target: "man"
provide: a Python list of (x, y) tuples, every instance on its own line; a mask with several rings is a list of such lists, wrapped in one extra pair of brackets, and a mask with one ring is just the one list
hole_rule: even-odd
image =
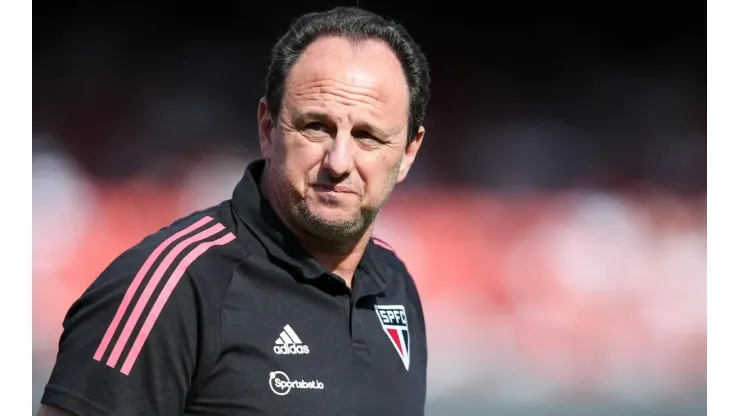
[(429, 95), (429, 75), (424, 55), (402, 27), (360, 9), (339, 8), (298, 18), (274, 49), (266, 84), (266, 94), (258, 106), (259, 141), (264, 159), (250, 164), (230, 200), (180, 220), (150, 236), (114, 260), (75, 303), (66, 316), (57, 360), (43, 397), (42, 415), (228, 415), (232, 414), (309, 415), (365, 415), (424, 414), (427, 357), (424, 318), (417, 290), (402, 262), (372, 236), (374, 220), (396, 184), (406, 178), (425, 135), (421, 125)]

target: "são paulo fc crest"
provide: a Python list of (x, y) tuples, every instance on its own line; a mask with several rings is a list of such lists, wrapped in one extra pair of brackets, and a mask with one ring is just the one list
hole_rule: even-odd
[(380, 321), (381, 325), (391, 341), (399, 355), (407, 371), (410, 365), (410, 337), (405, 309), (403, 305), (375, 305), (375, 309)]

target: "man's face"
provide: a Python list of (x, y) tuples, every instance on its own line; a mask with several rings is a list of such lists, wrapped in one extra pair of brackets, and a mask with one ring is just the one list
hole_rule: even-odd
[(261, 148), (266, 161), (273, 195), (287, 219), (307, 232), (325, 239), (339, 240), (358, 235), (369, 227), (396, 184), (405, 178), (420, 146), (424, 133), (422, 127), (407, 148), (408, 129), (409, 93), (401, 65), (390, 48), (382, 42), (370, 41), (354, 44), (337, 37), (321, 37), (307, 48), (286, 79), (280, 115), (270, 115), (264, 98), (260, 103), (258, 114)]

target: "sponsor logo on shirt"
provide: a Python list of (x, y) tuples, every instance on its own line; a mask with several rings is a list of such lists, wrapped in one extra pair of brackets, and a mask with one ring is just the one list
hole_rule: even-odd
[(289, 324), (285, 326), (279, 337), (275, 342), (273, 350), (276, 354), (281, 355), (309, 354), (310, 351), (308, 346), (304, 344)]
[(291, 380), (285, 372), (279, 371), (274, 371), (270, 373), (269, 384), (272, 391), (277, 395), (284, 396), (291, 392), (292, 389), (306, 389), (323, 390), (325, 385), (321, 381), (315, 380), (310, 381), (300, 380)]

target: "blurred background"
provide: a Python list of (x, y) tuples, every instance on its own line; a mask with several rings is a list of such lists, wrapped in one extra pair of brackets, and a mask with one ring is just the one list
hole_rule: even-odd
[[(382, 212), (376, 234), (394, 246), (415, 277), (426, 309), (430, 353), (428, 415), (706, 415), (706, 4), (696, 2), (661, 4), (595, 3), (520, 4), (510, 3), (361, 1), (361, 6), (404, 23), (428, 56), (432, 74), (432, 95), (426, 123), (427, 135), (415, 167)], [(34, 3), (33, 86), (33, 283), (34, 413), (53, 363), (65, 311), (106, 265), (122, 251), (180, 216), (227, 199), (248, 162), (259, 157), (255, 119), (271, 46), (300, 13), (356, 2), (215, 2), (100, 5), (85, 1), (65, 3)]]

